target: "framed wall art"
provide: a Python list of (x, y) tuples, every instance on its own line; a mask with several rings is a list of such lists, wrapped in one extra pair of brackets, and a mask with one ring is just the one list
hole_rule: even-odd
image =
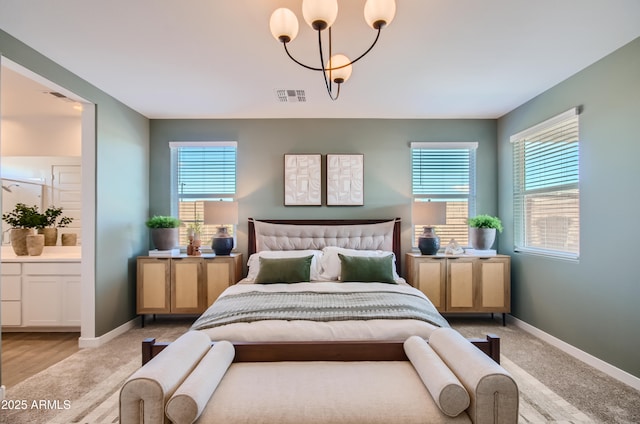
[(360, 206), (364, 205), (364, 166), (363, 162), (364, 158), (362, 154), (327, 154), (327, 170), (326, 174), (327, 182), (327, 206)]
[(319, 206), (322, 204), (321, 173), (321, 154), (284, 154), (284, 206)]

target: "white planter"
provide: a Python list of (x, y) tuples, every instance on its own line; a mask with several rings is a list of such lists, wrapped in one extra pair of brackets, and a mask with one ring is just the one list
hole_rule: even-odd
[(476, 250), (490, 250), (494, 243), (496, 236), (496, 228), (480, 228), (470, 227), (469, 232), (471, 246)]

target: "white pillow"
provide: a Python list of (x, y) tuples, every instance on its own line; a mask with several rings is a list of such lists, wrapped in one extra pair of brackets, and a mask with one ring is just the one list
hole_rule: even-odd
[(248, 274), (245, 280), (252, 281), (254, 282), (260, 270), (260, 257), (273, 259), (282, 258), (296, 258), (300, 257), (313, 256), (310, 269), (310, 281), (317, 281), (321, 279), (320, 260), (322, 253), (320, 250), (291, 250), (287, 251), (262, 251), (255, 253), (250, 256), (247, 264), (248, 266)]
[(339, 280), (341, 271), (341, 262), (338, 253), (348, 256), (371, 257), (385, 257), (389, 255), (394, 255), (392, 263), (393, 270), (392, 270), (394, 279), (397, 280), (400, 278), (396, 270), (396, 259), (393, 252), (378, 250), (358, 250), (331, 246), (323, 248), (320, 262), (322, 272), (319, 279), (328, 281), (335, 280)]

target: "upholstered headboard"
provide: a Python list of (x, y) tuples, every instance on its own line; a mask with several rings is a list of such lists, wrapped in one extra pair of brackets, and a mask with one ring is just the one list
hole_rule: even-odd
[(290, 250), (321, 249), (327, 246), (335, 246), (361, 250), (383, 250), (395, 252), (398, 273), (401, 269), (400, 226), (401, 222), (400, 218), (390, 219), (360, 219), (338, 220), (283, 220), (263, 219), (257, 220), (250, 218), (248, 222), (248, 228), (249, 256), (257, 251), (272, 250)]

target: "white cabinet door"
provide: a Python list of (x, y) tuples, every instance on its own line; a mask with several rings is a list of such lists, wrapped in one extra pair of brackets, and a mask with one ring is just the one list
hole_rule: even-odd
[(1, 301), (1, 318), (2, 326), (20, 326), (22, 322), (21, 319), (21, 302), (17, 301)]
[(68, 326), (81, 326), (81, 278), (78, 276), (64, 276), (61, 281), (62, 301), (62, 320), (61, 325)]
[(1, 297), (2, 301), (1, 305), (2, 309), (1, 318), (1, 322), (3, 326), (20, 326), (22, 322), (21, 295), (21, 275), (2, 275), (1, 280)]
[(23, 320), (22, 325), (26, 327), (65, 327), (70, 326), (79, 327), (81, 319), (80, 315), (81, 305), (81, 287), (80, 264), (72, 262), (64, 263), (34, 263), (24, 264), (22, 282), (23, 287), (22, 308)]
[(53, 276), (28, 275), (23, 278), (23, 295), (23, 314), (25, 326), (56, 326), (61, 325), (62, 319), (62, 315), (61, 276)]

